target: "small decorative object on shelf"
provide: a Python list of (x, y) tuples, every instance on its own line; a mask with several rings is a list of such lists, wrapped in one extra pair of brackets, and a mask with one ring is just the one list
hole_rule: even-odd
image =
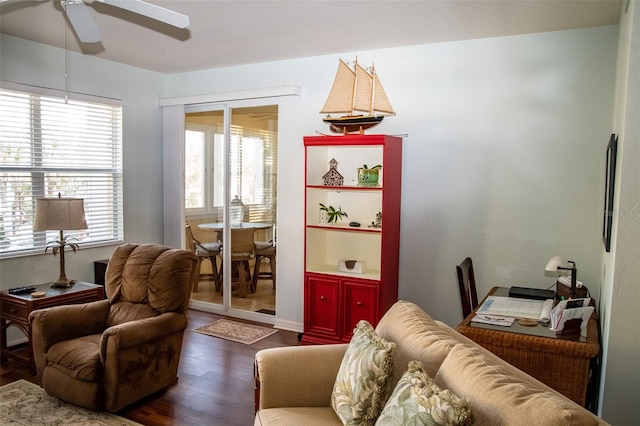
[(344, 179), (342, 175), (337, 171), (337, 167), (338, 163), (333, 157), (329, 164), (330, 167), (328, 172), (323, 176), (323, 185), (328, 186), (339, 186), (343, 185)]
[(376, 215), (376, 220), (369, 225), (370, 228), (381, 228), (382, 226), (381, 221), (382, 223), (382, 213), (380, 212), (379, 211)]
[(366, 272), (367, 268), (367, 262), (365, 261), (351, 260), (347, 260), (343, 259), (339, 261), (338, 268), (338, 272), (354, 273), (361, 274)]
[(379, 171), (382, 167), (381, 165), (377, 165), (369, 169), (365, 163), (363, 166), (357, 169), (358, 183), (359, 186), (377, 186), (379, 177)]
[[(347, 212), (342, 211), (340, 205), (337, 209), (332, 206), (326, 206), (322, 203), (319, 203), (320, 207), (321, 215), (321, 223), (336, 223), (343, 218), (348, 218)], [(322, 222), (323, 215), (322, 212), (325, 212), (327, 217), (327, 222)]]
[(364, 130), (379, 124), (386, 115), (395, 115), (394, 111), (373, 66), (368, 70), (359, 65), (356, 58), (353, 69), (341, 59), (332, 88), (324, 106), (320, 112), (324, 114), (347, 114), (340, 117), (332, 117), (328, 115), (322, 120), (329, 124), (331, 132), (344, 134), (358, 132), (363, 136)]

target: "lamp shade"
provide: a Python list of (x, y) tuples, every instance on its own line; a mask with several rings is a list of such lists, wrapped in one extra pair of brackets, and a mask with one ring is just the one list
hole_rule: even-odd
[(566, 267), (568, 263), (563, 257), (559, 256), (553, 256), (548, 262), (545, 268), (546, 271), (551, 272), (555, 272), (557, 271), (559, 267)]
[(35, 217), (33, 229), (38, 231), (49, 230), (72, 230), (87, 229), (84, 210), (84, 200), (79, 198), (44, 198), (40, 199), (36, 199), (35, 212)]

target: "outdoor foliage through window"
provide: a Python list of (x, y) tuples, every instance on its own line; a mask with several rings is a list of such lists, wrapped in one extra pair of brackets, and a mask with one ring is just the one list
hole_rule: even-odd
[(47, 242), (58, 238), (57, 231), (33, 231), (35, 199), (57, 197), (59, 193), (64, 197), (83, 198), (88, 229), (77, 231), (65, 231), (66, 236), (77, 239), (79, 243), (104, 243), (121, 241), (123, 237), (122, 204), (122, 109), (119, 105), (90, 102), (16, 91), (0, 89), (0, 257), (43, 250)]

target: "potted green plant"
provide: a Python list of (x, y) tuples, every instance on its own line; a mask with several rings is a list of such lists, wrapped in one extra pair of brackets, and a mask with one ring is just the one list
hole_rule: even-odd
[(343, 211), (340, 206), (337, 209), (332, 206), (327, 206), (322, 203), (319, 203), (320, 207), (321, 217), (321, 222), (323, 222), (322, 216), (326, 214), (326, 223), (336, 223), (344, 217), (348, 217), (347, 213)]
[(358, 173), (358, 185), (363, 186), (374, 186), (378, 185), (379, 173), (380, 168), (381, 170), (382, 165), (377, 165), (371, 168), (370, 169), (365, 163), (363, 166), (357, 169)]

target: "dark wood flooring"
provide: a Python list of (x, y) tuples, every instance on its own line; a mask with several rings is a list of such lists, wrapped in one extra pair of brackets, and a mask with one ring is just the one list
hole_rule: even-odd
[[(254, 398), (253, 363), (255, 352), (264, 348), (299, 345), (297, 333), (281, 330), (277, 333), (251, 345), (247, 345), (205, 335), (190, 331), (222, 317), (218, 315), (199, 311), (189, 310), (189, 324), (185, 333), (177, 383), (167, 389), (125, 409), (117, 414), (148, 426), (172, 425), (189, 426), (209, 426), (213, 425), (236, 426), (253, 425), (254, 417)], [(8, 365), (0, 367), (0, 386), (23, 378), (36, 383), (35, 378), (30, 376), (26, 368), (10, 359)]]

